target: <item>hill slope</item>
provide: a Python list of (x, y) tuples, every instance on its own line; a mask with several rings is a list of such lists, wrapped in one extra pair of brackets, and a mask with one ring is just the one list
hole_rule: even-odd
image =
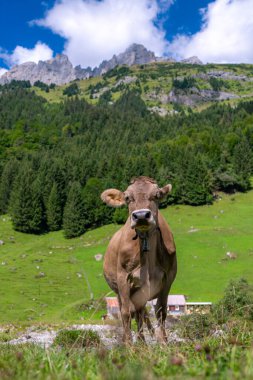
[[(135, 89), (140, 93), (147, 106), (154, 112), (164, 115), (170, 113), (172, 114), (183, 109), (187, 111), (189, 107), (197, 110), (201, 110), (217, 102), (224, 102), (233, 104), (237, 104), (240, 100), (249, 100), (253, 99), (253, 65), (240, 64), (236, 65), (223, 65), (213, 64), (201, 65), (170, 62), (154, 62), (148, 64), (129, 66), (118, 66), (101, 76), (75, 82), (79, 88), (79, 93), (81, 97), (92, 103), (96, 103), (100, 100), (107, 102), (115, 102), (127, 88)], [(36, 92), (52, 102), (58, 102), (62, 100), (66, 97), (63, 93), (69, 85), (59, 86), (47, 93), (35, 87)]]
[[(7, 216), (2, 216), (0, 220), (0, 238), (5, 244), (0, 246), (0, 271), (1, 285), (0, 294), (1, 298), (0, 323), (20, 321), (27, 322), (32, 321), (51, 322), (87, 319), (100, 318), (104, 311), (95, 312), (94, 303), (89, 302), (92, 293), (96, 299), (105, 296), (110, 291), (102, 275), (102, 262), (94, 260), (94, 255), (98, 253), (104, 253), (109, 239), (120, 226), (110, 225), (88, 232), (80, 238), (69, 240), (64, 239), (61, 231), (39, 236), (28, 235), (13, 231), (10, 220)], [(252, 239), (253, 190), (246, 194), (222, 195), (222, 199), (216, 202), (211, 206), (195, 207), (187, 206), (172, 206), (162, 211), (172, 228), (176, 242), (178, 254), (178, 275), (172, 290), (173, 294), (181, 293), (186, 295), (189, 301), (217, 301), (221, 296), (226, 285), (231, 278), (245, 277), (252, 283), (253, 246)], [(237, 255), (237, 260), (226, 260), (226, 251), (234, 251)]]

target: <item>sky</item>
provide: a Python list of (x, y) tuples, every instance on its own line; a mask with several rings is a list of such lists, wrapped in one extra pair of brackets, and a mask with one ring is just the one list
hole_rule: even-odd
[(67, 54), (73, 65), (89, 66), (93, 67), (99, 65), (102, 61), (122, 52), (133, 43), (138, 43), (142, 44), (158, 56), (168, 56), (180, 59), (197, 56), (205, 63), (209, 62), (224, 63), (253, 63), (253, 0), (23, 0), (0, 0), (0, 75), (15, 65), (30, 61), (36, 62), (53, 58), (56, 54), (61, 53)]

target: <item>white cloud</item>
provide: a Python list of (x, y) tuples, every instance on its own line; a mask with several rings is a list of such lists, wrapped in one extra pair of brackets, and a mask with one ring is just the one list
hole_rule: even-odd
[(164, 31), (153, 23), (156, 21), (158, 13), (163, 11), (171, 5), (174, 0), (98, 0), (60, 0), (55, 3), (52, 9), (47, 11), (44, 19), (32, 21), (34, 24), (50, 28), (54, 33), (58, 34), (66, 39), (65, 47), (64, 51), (74, 65), (80, 64), (83, 66), (94, 66), (99, 64), (102, 60), (111, 58), (113, 54), (117, 54), (123, 51), (132, 43), (140, 43), (156, 53), (157, 55), (161, 55), (165, 52), (167, 44)]
[(7, 69), (1, 68), (0, 69), (0, 77), (8, 71)]
[(202, 9), (203, 24), (201, 30), (194, 35), (190, 36), (182, 35), (178, 35), (170, 45), (169, 50), (175, 55), (184, 58), (191, 56), (196, 55), (204, 62), (211, 62), (246, 63), (253, 62), (253, 0), (217, 0), (209, 4), (208, 8), (203, 13)]
[(10, 66), (12, 66), (17, 64), (21, 64), (29, 61), (37, 63), (41, 60), (47, 60), (52, 58), (53, 56), (53, 51), (45, 44), (41, 42), (37, 42), (34, 48), (30, 49), (21, 46), (17, 46), (11, 54), (4, 52), (0, 52), (0, 58), (1, 58)]

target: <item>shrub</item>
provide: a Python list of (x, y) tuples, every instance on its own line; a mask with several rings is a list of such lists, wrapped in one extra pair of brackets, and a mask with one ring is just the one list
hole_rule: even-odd
[(242, 278), (238, 280), (231, 280), (225, 291), (224, 297), (220, 301), (214, 308), (214, 314), (218, 322), (222, 323), (226, 321), (230, 317), (243, 317), (246, 319), (253, 320), (253, 290), (252, 288), (245, 279)]
[(215, 326), (215, 322), (213, 317), (212, 314), (200, 314), (194, 313), (194, 314), (183, 316), (180, 321), (179, 329), (180, 329), (183, 337), (187, 338), (192, 340), (201, 339), (209, 335), (214, 328)]
[(68, 97), (72, 96), (77, 95), (80, 93), (80, 90), (77, 84), (78, 83), (73, 83), (67, 87), (63, 90), (63, 95), (67, 95)]
[(186, 90), (195, 86), (196, 86), (196, 79), (192, 77), (185, 77), (181, 80), (179, 79), (173, 79), (173, 88), (181, 90)]
[(97, 347), (100, 343), (100, 339), (99, 335), (95, 332), (91, 330), (68, 330), (64, 329), (59, 332), (56, 337), (54, 341), (54, 345), (56, 345), (60, 346), (64, 348), (69, 348), (73, 347), (78, 348), (84, 348)]
[(117, 224), (124, 224), (126, 222), (128, 215), (128, 211), (126, 207), (122, 208), (119, 208), (115, 210), (113, 217), (113, 222)]

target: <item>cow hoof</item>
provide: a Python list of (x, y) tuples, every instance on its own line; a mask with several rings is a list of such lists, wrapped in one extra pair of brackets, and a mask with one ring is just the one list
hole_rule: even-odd
[(146, 345), (145, 337), (142, 335), (138, 335), (137, 338), (136, 343), (138, 344), (142, 344)]
[(123, 343), (125, 346), (129, 346), (132, 345), (133, 341), (131, 335), (130, 337), (128, 336), (123, 336)]
[(155, 328), (155, 336), (158, 343), (165, 345), (168, 343), (167, 337), (165, 333), (161, 328), (157, 328), (156, 330)]

